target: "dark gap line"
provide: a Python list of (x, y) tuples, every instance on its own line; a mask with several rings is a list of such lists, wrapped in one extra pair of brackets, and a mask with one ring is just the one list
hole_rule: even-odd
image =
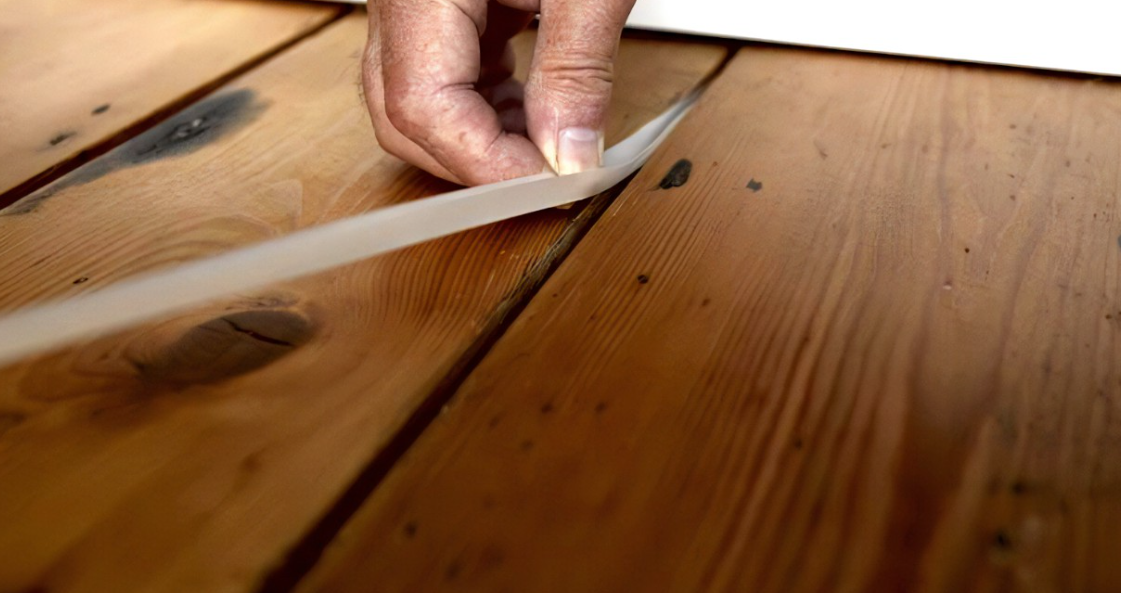
[(150, 114), (139, 118), (118, 131), (71, 156), (63, 159), (41, 172), (0, 194), (0, 210), (41, 189), (127, 142), (133, 138), (163, 122), (187, 107), (240, 77), (261, 66), (297, 44), (314, 36), (340, 20), (355, 9), (351, 6), (339, 7), (335, 14), (323, 22), (273, 47), (215, 78), (161, 106)]
[(528, 270), (524, 279), (498, 306), (479, 336), (459, 358), (427, 397), (414, 410), (408, 418), (312, 529), (291, 549), (282, 563), (263, 578), (257, 593), (290, 593), (314, 567), (327, 547), (386, 477), (397, 462), (433, 422), (474, 369), (490, 351), (586, 233), (630, 182), (637, 172), (612, 189), (597, 196), (576, 215), (559, 238), (536, 264)]
[[(561, 235), (537, 263), (526, 272), (526, 276), (498, 306), (480, 335), (459, 358), (432, 391), (413, 411), (408, 418), (313, 527), (291, 548), (284, 559), (262, 578), (256, 593), (291, 593), (311, 571), (348, 521), (370, 497), (396, 464), (435, 420), (469, 376), (506, 332), (584, 237), (639, 173), (641, 168), (614, 187), (592, 198), (569, 223)], [(721, 73), (736, 53), (736, 47), (730, 47), (722, 62), (695, 87), (702, 90)]]

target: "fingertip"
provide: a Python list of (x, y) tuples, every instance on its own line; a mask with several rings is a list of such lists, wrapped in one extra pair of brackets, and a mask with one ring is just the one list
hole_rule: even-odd
[(559, 131), (556, 150), (556, 169), (559, 175), (572, 174), (596, 168), (602, 165), (603, 143), (603, 133), (589, 128), (575, 127), (570, 127)]
[(611, 101), (615, 61), (619, 39), (629, 7), (625, 1), (620, 3), (606, 2), (596, 10), (579, 10), (571, 4), (553, 2), (543, 8), (534, 57), (526, 87), (526, 111), (528, 132), (547, 162), (560, 174), (570, 174), (598, 167), (602, 164), (604, 130)]

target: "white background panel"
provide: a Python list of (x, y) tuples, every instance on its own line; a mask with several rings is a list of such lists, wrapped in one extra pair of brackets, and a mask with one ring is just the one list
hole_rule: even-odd
[(1062, 1), (1012, 0), (637, 0), (628, 25), (635, 28), (690, 33), (823, 47), (1104, 74), (1121, 75), (1121, 0), (1070, 0)]

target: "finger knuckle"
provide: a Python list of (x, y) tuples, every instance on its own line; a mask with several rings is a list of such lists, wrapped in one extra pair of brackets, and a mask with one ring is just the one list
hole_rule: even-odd
[(550, 56), (543, 56), (537, 69), (536, 80), (531, 81), (543, 91), (560, 99), (581, 100), (587, 97), (600, 97), (610, 94), (614, 79), (614, 67), (612, 56), (599, 55), (591, 52)]

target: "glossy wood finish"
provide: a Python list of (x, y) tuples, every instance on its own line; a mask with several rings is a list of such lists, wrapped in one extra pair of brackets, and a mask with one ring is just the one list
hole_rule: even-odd
[[(414, 411), (493, 331), (588, 221), (576, 211), (529, 216), (252, 294), (237, 295), (191, 313), (0, 370), (0, 591), (251, 591), (320, 518)], [(8, 309), (46, 298), (82, 293), (138, 272), (198, 258), (328, 220), (449, 189), (379, 150), (356, 87), (364, 28), (363, 15), (353, 15), (71, 175), (14, 205), (0, 219), (0, 307)], [(711, 73), (725, 51), (712, 45), (640, 40), (623, 45), (614, 139), (636, 128)], [(646, 83), (657, 67), (659, 84)]]
[[(427, 244), (315, 277), (242, 294), (180, 316), (0, 370), (0, 591), (247, 591), (256, 589), (376, 459), (410, 416), (469, 362), (590, 221), (577, 210), (544, 212)], [(378, 150), (358, 89), (358, 63), (365, 36), (364, 15), (355, 13), (103, 157), (16, 204), (0, 217), (0, 309), (92, 290), (133, 274), (198, 258), (348, 215), (450, 189)], [(612, 138), (620, 138), (665, 108), (719, 65), (726, 51), (704, 43), (635, 41), (623, 45)], [(656, 68), (659, 83), (647, 85)]]
[[(1121, 83), (847, 54), (754, 46), (741, 50), (696, 109), (589, 233), (467, 380), (446, 409), (356, 515), (299, 591), (517, 591), (521, 592), (1114, 591), (1121, 588), (1121, 351), (1121, 259), (1118, 194), (1121, 160)], [(691, 160), (691, 176), (677, 187), (659, 183), (681, 158)]]

